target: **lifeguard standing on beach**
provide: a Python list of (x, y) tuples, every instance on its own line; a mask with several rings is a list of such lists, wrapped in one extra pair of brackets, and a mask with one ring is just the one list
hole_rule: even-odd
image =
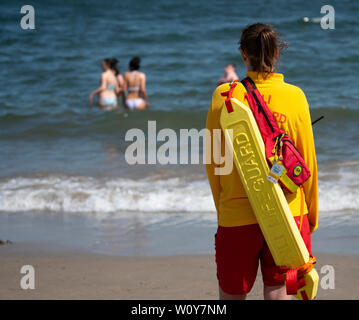
[[(294, 194), (286, 193), (285, 196), (292, 214), (299, 228), (301, 213), (304, 214), (301, 226), (300, 233), (311, 256), (311, 234), (318, 226), (318, 197), (317, 168), (314, 141), (308, 104), (302, 89), (284, 82), (283, 74), (276, 73), (276, 64), (280, 51), (285, 45), (279, 38), (274, 29), (269, 25), (257, 23), (243, 29), (240, 42), (240, 53), (248, 71), (246, 76), (251, 78), (267, 103), (272, 114), (276, 117), (278, 125), (291, 139), (303, 157), (311, 173), (310, 177), (303, 185), (303, 195), (299, 188)], [(284, 282), (280, 275), (280, 269), (276, 265), (259, 226), (240, 178), (235, 168), (228, 174), (216, 175), (215, 170), (217, 161), (211, 156), (211, 161), (206, 166), (208, 176), (218, 216), (218, 228), (215, 237), (217, 276), (219, 283), (219, 293), (220, 299), (245, 299), (255, 281), (260, 260), (264, 289), (264, 299), (291, 299), (286, 293)], [(221, 94), (228, 91), (228, 83), (218, 86), (213, 95), (207, 118), (207, 127), (212, 134), (214, 129), (221, 129), (220, 118), (222, 108), (225, 97)], [(233, 92), (233, 97), (244, 103), (246, 91), (242, 85), (238, 85)], [(221, 144), (223, 150), (225, 142), (222, 132)]]

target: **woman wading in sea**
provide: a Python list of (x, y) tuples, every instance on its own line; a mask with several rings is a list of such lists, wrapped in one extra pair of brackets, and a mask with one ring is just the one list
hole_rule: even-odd
[(126, 104), (127, 108), (133, 110), (137, 109), (141, 110), (149, 107), (149, 103), (147, 95), (146, 86), (146, 77), (145, 73), (139, 71), (140, 67), (140, 58), (134, 57), (129, 64), (129, 72), (125, 73), (124, 82), (124, 92), (128, 91), (126, 99)]
[(98, 103), (101, 109), (106, 110), (111, 110), (117, 108), (118, 105), (117, 96), (121, 90), (119, 86), (118, 77), (119, 72), (117, 68), (117, 59), (113, 58), (109, 58), (103, 60), (101, 65), (103, 70), (101, 77), (100, 87), (93, 91), (90, 95), (89, 101), (91, 105), (93, 102), (93, 98), (96, 93), (99, 97)]

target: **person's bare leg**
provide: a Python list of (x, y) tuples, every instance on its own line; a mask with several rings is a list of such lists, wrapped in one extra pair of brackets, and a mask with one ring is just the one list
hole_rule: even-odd
[(286, 291), (286, 287), (285, 285), (279, 286), (268, 286), (264, 285), (264, 289), (263, 291), (265, 300), (291, 300), (292, 295), (287, 295)]
[(219, 299), (222, 300), (244, 300), (246, 299), (246, 295), (233, 295), (225, 293), (219, 286)]

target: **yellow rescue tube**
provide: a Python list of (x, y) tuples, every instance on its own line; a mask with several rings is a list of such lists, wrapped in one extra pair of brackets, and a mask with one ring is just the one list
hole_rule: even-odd
[[(220, 122), (228, 147), (233, 150), (233, 159), (259, 225), (277, 266), (286, 267), (291, 269), (298, 268), (309, 262), (310, 256), (293, 217), (283, 192), (279, 184), (270, 182), (267, 178), (270, 171), (265, 157), (265, 147), (258, 127), (250, 108), (245, 105), (235, 98), (231, 98), (231, 103), (233, 108), (233, 112), (228, 113), (225, 103), (222, 109)], [(319, 278), (318, 274), (314, 268), (309, 273), (304, 274), (305, 286), (299, 289), (296, 295), (297, 299), (314, 299), (317, 293)]]

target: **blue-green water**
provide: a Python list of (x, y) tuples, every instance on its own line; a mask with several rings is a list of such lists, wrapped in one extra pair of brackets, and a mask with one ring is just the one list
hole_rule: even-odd
[[(84, 216), (101, 230), (101, 222), (112, 223), (120, 238), (131, 248), (132, 227), (149, 230), (152, 238), (156, 240), (156, 230), (175, 230), (182, 239), (188, 226), (199, 230), (214, 230), (216, 221), (210, 191), (202, 165), (144, 165), (130, 166), (125, 162), (124, 153), (129, 143), (125, 141), (125, 133), (132, 128), (147, 130), (147, 120), (156, 120), (158, 129), (203, 128), (212, 93), (226, 63), (235, 62), (240, 78), (246, 74), (237, 49), (242, 28), (249, 23), (260, 21), (273, 24), (290, 45), (280, 59), (279, 72), (283, 73), (286, 81), (302, 88), (306, 94), (313, 118), (325, 116), (314, 128), (318, 159), (320, 194), (320, 239), (345, 237), (340, 248), (353, 247), (358, 235), (359, 179), (359, 80), (359, 3), (351, 1), (330, 1), (335, 9), (335, 30), (323, 30), (320, 26), (320, 8), (326, 1), (182, 1), (34, 1), (36, 30), (21, 30), (20, 25), (22, 1), (2, 1), (0, 5), (0, 212), (0, 235), (16, 240), (37, 240), (34, 224), (41, 215), (60, 215), (55, 225), (72, 221), (70, 217)], [(118, 57), (121, 73), (127, 71), (128, 62), (135, 54), (142, 58), (141, 70), (147, 74), (147, 89), (152, 109), (142, 112), (103, 112), (88, 103), (88, 94), (99, 85), (101, 59), (108, 57)], [(92, 241), (114, 243), (113, 232), (99, 232), (89, 239), (85, 229), (76, 234), (87, 235), (81, 243)], [(16, 214), (30, 221), (27, 229), (16, 234)], [(194, 252), (208, 251), (207, 241)], [(202, 229), (198, 215), (207, 221)], [(152, 245), (144, 251), (158, 253)], [(187, 246), (183, 246), (183, 253), (192, 252)], [(44, 239), (51, 241), (51, 231)], [(193, 232), (193, 237), (206, 232)], [(119, 254), (133, 252), (118, 250)], [(191, 213), (196, 213), (196, 218), (191, 219)], [(323, 245), (320, 249), (331, 250)], [(310, 17), (305, 23), (303, 17)]]

